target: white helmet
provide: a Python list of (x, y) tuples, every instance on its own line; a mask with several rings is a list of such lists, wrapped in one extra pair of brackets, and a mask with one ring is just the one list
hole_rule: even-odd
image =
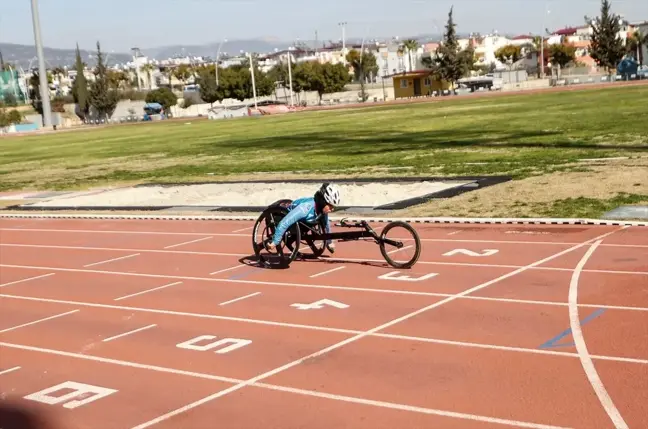
[(319, 191), (323, 197), (326, 202), (334, 207), (340, 205), (340, 193), (339, 189), (336, 185), (328, 183), (324, 183), (321, 187)]

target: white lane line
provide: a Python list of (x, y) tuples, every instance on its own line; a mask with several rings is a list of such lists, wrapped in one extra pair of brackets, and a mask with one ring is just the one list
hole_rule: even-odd
[[(412, 291), (393, 289), (381, 289), (326, 285), (261, 281), (245, 279), (230, 279), (165, 275), (95, 270), (88, 270), (68, 268), (29, 266), (0, 264), (0, 267), (21, 268), (32, 270), (39, 270), (101, 274), (120, 276), (126, 276), (150, 278), (203, 281), (210, 282), (229, 283), (250, 284), (281, 287), (350, 291), (359, 292), (418, 296), (445, 297), (453, 296), (452, 294), (431, 292)], [(566, 302), (531, 300), (499, 298), (476, 296), (465, 296), (461, 299), (498, 301), (503, 302), (515, 302), (529, 304), (556, 306), (568, 306)], [(613, 306), (604, 304), (579, 304), (579, 307), (589, 307), (639, 311), (648, 311), (648, 308), (638, 307)], [(0, 295), (6, 297), (16, 297), (15, 295)], [(533, 267), (529, 270), (538, 269), (543, 269), (540, 267)], [(574, 269), (565, 269), (571, 272)], [(591, 272), (600, 272), (592, 269)], [(510, 268), (518, 268), (516, 265)], [(586, 269), (582, 272), (590, 272)], [(17, 297), (26, 299), (27, 297)]]
[[(538, 425), (531, 423), (519, 422), (488, 417), (457, 413), (449, 411), (419, 407), (402, 404), (371, 400), (348, 396), (331, 394), (263, 383), (255, 383), (251, 386), (263, 389), (291, 393), (311, 397), (325, 398), (337, 401), (368, 405), (380, 408), (386, 408), (435, 415), (468, 419), (487, 419), (486, 421), (536, 429), (567, 429), (562, 427)], [(79, 359), (153, 371), (163, 373), (181, 375), (189, 377), (226, 382), (234, 384), (242, 382), (242, 380), (182, 370), (113, 359), (36, 347), (0, 342), (0, 347), (31, 351)]]
[(21, 369), (20, 365), (15, 367), (11, 368), (1, 371), (0, 370), (0, 375), (3, 375)]
[(29, 301), (44, 302), (64, 304), (75, 304), (83, 307), (113, 309), (131, 311), (137, 311), (147, 313), (159, 314), (191, 317), (201, 319), (226, 320), (271, 326), (275, 326), (295, 328), (318, 331), (335, 332), (349, 334), (353, 334), (357, 332), (355, 331), (344, 329), (314, 326), (315, 325), (306, 325), (282, 322), (277, 322), (265, 320), (250, 319), (238, 317), (194, 313), (166, 310), (126, 306), (104, 304), (81, 302), (51, 299), (0, 294), (0, 297), (5, 298)]
[(24, 327), (29, 326), (50, 320), (61, 317), (78, 312), (81, 310), (76, 309), (78, 310), (75, 310), (60, 314), (48, 317), (34, 321), (26, 323), (16, 326), (2, 330), (0, 330), (0, 334), (8, 332)]
[(228, 304), (236, 302), (261, 294), (261, 292), (256, 292), (245, 296), (233, 299), (219, 304), (221, 306), (228, 305)]
[(248, 227), (240, 229), (239, 229), (231, 232), (234, 233), (239, 233), (244, 231), (251, 230), (255, 227), (253, 226), (249, 226), (251, 227)]
[(382, 401), (353, 397), (316, 391), (310, 391), (302, 389), (279, 386), (263, 383), (255, 383), (250, 386), (312, 397), (328, 399), (336, 401), (367, 405), (382, 408), (432, 415), (468, 420), (499, 424), (521, 428), (540, 429), (571, 429), (566, 427), (539, 424), (471, 414), (407, 405)]
[(318, 277), (334, 272), (338, 271), (347, 267), (343, 266), (342, 266), (340, 267), (334, 268), (326, 271), (311, 275), (310, 278), (314, 278)]
[[(458, 298), (489, 286), (495, 283), (523, 272), (533, 266), (545, 263), (586, 245), (591, 241), (613, 234), (615, 230), (569, 248), (516, 270), (447, 298), (417, 310), (341, 341), (330, 346), (281, 366), (263, 373), (230, 387), (174, 410), (134, 427), (133, 429), (143, 429), (169, 419), (170, 418), (188, 411), (205, 403), (209, 402), (250, 385), (299, 365), (306, 361), (323, 355), (397, 324), (437, 307), (441, 306)], [(465, 417), (474, 420), (502, 423), (502, 420), (478, 416)], [(538, 425), (530, 426), (508, 421), (518, 426), (529, 427), (539, 427)]]
[(601, 239), (592, 245), (581, 259), (576, 268), (571, 279), (569, 291), (569, 308), (570, 326), (578, 355), (584, 371), (601, 404), (614, 424), (614, 427), (618, 429), (627, 429), (628, 426), (613, 402), (605, 388), (597, 372), (589, 353), (582, 333), (577, 304), (578, 296), (578, 286), (580, 274), (584, 266), (601, 242)]
[(102, 340), (102, 342), (107, 342), (135, 333), (158, 326), (156, 324), (153, 324), (140, 328), (121, 334), (111, 337)]
[[(90, 250), (136, 252), (145, 253), (163, 253), (195, 255), (216, 256), (249, 257), (249, 254), (237, 253), (207, 252), (179, 250), (134, 249), (78, 246), (38, 245), (29, 245), (0, 243), (0, 246), (17, 247), (51, 248), (58, 249)], [(438, 261), (418, 261), (417, 264), (422, 265), (468, 267), (493, 268), (521, 268), (521, 265), (503, 264), (473, 263)], [(327, 257), (326, 261), (339, 262), (373, 262), (384, 263), (384, 259), (360, 258), (345, 258)], [(648, 275), (646, 271), (593, 270), (583, 270), (583, 272), (590, 273), (622, 274), (635, 275)], [(534, 270), (564, 272), (573, 272), (573, 268), (549, 267), (533, 267)], [(27, 266), (16, 266), (13, 267), (23, 268)], [(1, 266), (12, 267), (12, 265), (0, 265)]]
[(175, 282), (173, 283), (172, 283), (157, 287), (149, 289), (139, 292), (114, 299), (114, 301), (118, 301), (148, 293), (166, 288), (180, 284), (182, 284), (182, 282)]
[(177, 244), (171, 245), (164, 247), (164, 249), (170, 249), (181, 246), (194, 243), (203, 241), (211, 239), (213, 239), (213, 236), (208, 236), (210, 237), (205, 237), (189, 241), (182, 242)]
[(140, 255), (140, 253), (135, 253), (137, 254), (128, 255), (111, 259), (84, 265), (85, 268), (90, 267), (115, 261), (121, 260), (134, 257)]
[(104, 230), (70, 229), (33, 228), (0, 228), (0, 231), (34, 232), (57, 232), (62, 233), (103, 234), (117, 234), (140, 235), (160, 235), (183, 236), (214, 236), (249, 237), (248, 234), (216, 233), (184, 232), (160, 231), (119, 230)]
[[(188, 232), (145, 231), (113, 230), (79, 230), (65, 229), (15, 228), (0, 228), (0, 231), (37, 232), (49, 232), (80, 233), (87, 234), (91, 233), (108, 234), (124, 234), (147, 235), (171, 235), (186, 236), (243, 237), (248, 238), (249, 234), (225, 233), (210, 233)], [(421, 238), (421, 242), (445, 242), (468, 243), (516, 244), (527, 245), (568, 245), (568, 246), (580, 244), (579, 242), (541, 241), (492, 240), (465, 239)], [(612, 244), (602, 244), (601, 247), (619, 247), (642, 248), (648, 248), (648, 245), (632, 244)]]
[(387, 254), (391, 254), (406, 250), (406, 249), (414, 247), (413, 245), (408, 245), (410, 246), (406, 246), (399, 249), (395, 249), (388, 252), (387, 253)]
[(244, 264), (240, 264), (235, 266), (223, 269), (210, 273), (210, 275), (220, 274), (221, 273), (226, 272), (244, 267), (249, 267), (249, 266)]
[(48, 277), (55, 275), (55, 273), (48, 273), (50, 274), (41, 275), (27, 278), (7, 283), (0, 284), (0, 287), (4, 287), (29, 281)]
[[(240, 318), (208, 314), (181, 312), (176, 311), (113, 305), (68, 301), (0, 294), (0, 298), (5, 298), (30, 301), (64, 304), (70, 304), (88, 307), (134, 311), (157, 314), (191, 317), (201, 319), (208, 319), (234, 321), (238, 322), (320, 331), (357, 335), (363, 331), (312, 325), (305, 325), (246, 318)], [(524, 351), (539, 354), (551, 354), (578, 357), (576, 353), (569, 354), (541, 349), (528, 349), (476, 343), (459, 342), (440, 340), (432, 338), (408, 336), (393, 334), (377, 334), (373, 334), (373, 336), (411, 341), (430, 342), (458, 345), (469, 347), (489, 348), (513, 351)], [(624, 362), (648, 364), (648, 360), (628, 358), (601, 356), (592, 356), (596, 359)], [(482, 300), (512, 302), (526, 304), (542, 304), (568, 307), (568, 303), (545, 303), (536, 301), (500, 300), (488, 298), (474, 298)], [(648, 308), (640, 308), (624, 307), (618, 308), (610, 307), (614, 309), (648, 311)], [(580, 307), (591, 308), (606, 308), (601, 305), (589, 305), (581, 304)], [(471, 299), (471, 297), (463, 297), (459, 299)], [(450, 297), (455, 295), (443, 295)]]
[[(108, 305), (102, 304), (80, 303), (28, 297), (4, 296), (0, 294), (0, 297), (39, 302), (43, 301), (66, 304), (76, 304), (89, 307), (136, 311), (156, 314), (191, 317), (202, 319), (224, 320), (255, 324), (329, 332), (353, 335), (360, 334), (364, 331), (319, 326), (315, 325), (303, 325), (254, 319), (237, 318), (207, 314), (178, 312), (174, 311)], [(547, 355), (564, 356), (578, 358), (578, 353), (539, 349), (531, 349), (518, 347), (504, 346), (482, 343), (476, 343), (446, 340), (433, 338), (381, 333), (375, 333), (370, 336), (399, 340), (433, 343), (463, 347), (477, 348)], [(598, 355), (592, 355), (592, 359), (641, 364), (648, 364), (648, 359), (643, 359)], [(591, 307), (602, 308), (598, 304)], [(561, 305), (567, 306), (567, 303)]]

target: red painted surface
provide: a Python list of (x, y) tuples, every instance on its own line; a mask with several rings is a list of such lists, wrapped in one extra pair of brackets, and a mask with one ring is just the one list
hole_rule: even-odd
[[(18, 399), (69, 381), (116, 390), (116, 392), (74, 409), (65, 409), (62, 404), (54, 405), (41, 404), (47, 411), (53, 413), (59, 424), (52, 429), (64, 429), (129, 428), (179, 407), (185, 403), (197, 400), (221, 389), (227, 388), (230, 384), (214, 380), (192, 379), (190, 383), (186, 383), (186, 378), (180, 375), (166, 374), (140, 369), (130, 368), (36, 352), (2, 348), (2, 367), (21, 366), (19, 370), (0, 376), (2, 390), (9, 398)], [(60, 396), (71, 391), (63, 390), (51, 396)]]
[[(568, 297), (572, 272), (587, 250), (587, 245), (533, 267), (522, 268), (613, 230), (588, 261), (578, 283), (579, 319), (604, 310), (582, 327), (583, 337), (604, 386), (629, 427), (648, 427), (648, 330), (648, 269), (648, 236), (645, 229), (589, 226), (415, 225), (425, 243), (419, 264), (409, 271), (387, 267), (373, 243), (339, 243), (335, 258), (294, 262), (288, 270), (265, 270), (249, 265), (251, 222), (1, 219), (0, 272), (0, 328), (1, 334), (0, 393), (20, 403), (34, 404), (23, 396), (68, 380), (115, 389), (119, 392), (73, 410), (56, 405), (43, 406), (56, 416), (58, 427), (133, 427), (151, 421), (151, 427), (203, 427), (217, 421), (224, 427), (390, 427), (492, 428), (520, 423), (589, 429), (613, 426), (590, 384), (575, 346), (539, 347), (570, 327)], [(199, 345), (229, 338), (252, 342), (222, 355), (212, 350), (187, 350), (177, 345), (203, 335), (215, 336)], [(298, 310), (290, 304), (306, 304), (328, 299), (350, 307)], [(491, 256), (444, 255), (459, 248), (472, 251), (499, 250)], [(557, 344), (573, 343), (573, 335), (566, 334)], [(246, 386), (237, 384), (253, 378), (262, 385)], [(419, 282), (409, 280), (433, 273), (437, 274)], [(130, 259), (107, 260), (139, 253)]]

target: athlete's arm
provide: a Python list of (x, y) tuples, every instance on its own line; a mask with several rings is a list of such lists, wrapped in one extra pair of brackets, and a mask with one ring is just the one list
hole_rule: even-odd
[(329, 217), (327, 213), (323, 213), (323, 218), (325, 225), (325, 231), (327, 234), (331, 232), (330, 225), (330, 221)]
[(286, 230), (291, 226), (297, 222), (303, 219), (308, 215), (309, 209), (308, 204), (300, 204), (287, 214), (279, 223), (273, 237), (273, 243), (276, 247), (279, 244)]

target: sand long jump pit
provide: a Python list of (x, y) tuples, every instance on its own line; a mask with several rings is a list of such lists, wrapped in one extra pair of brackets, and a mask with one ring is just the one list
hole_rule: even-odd
[[(24, 210), (148, 210), (163, 211), (167, 210), (216, 211), (250, 211), (257, 212), (279, 199), (293, 199), (312, 196), (326, 179), (321, 180), (283, 181), (226, 182), (182, 184), (147, 184), (131, 187), (105, 190), (97, 192), (71, 193), (58, 195), (29, 204), (14, 206), (13, 209)], [(457, 178), (408, 178), (336, 180), (335, 183), (340, 187), (342, 200), (340, 211), (386, 211), (400, 209), (425, 202), (434, 198), (447, 198), (511, 179), (507, 177), (459, 177)]]

